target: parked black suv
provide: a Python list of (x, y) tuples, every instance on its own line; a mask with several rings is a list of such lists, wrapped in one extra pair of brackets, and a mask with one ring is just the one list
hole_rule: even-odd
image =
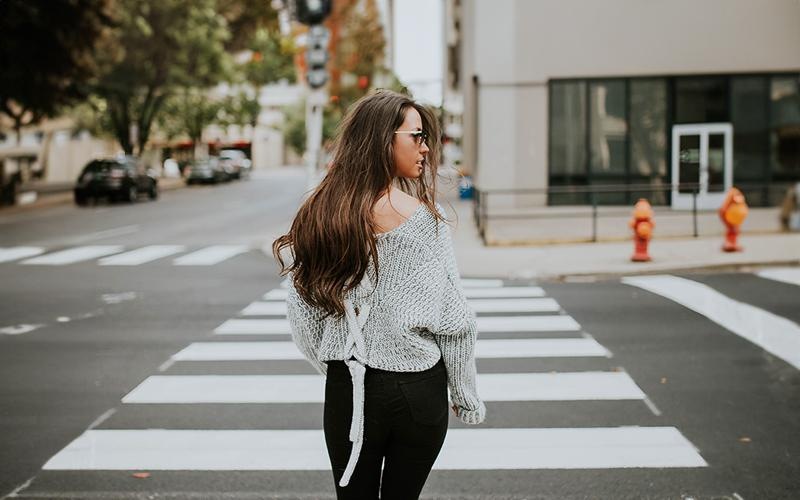
[(133, 157), (114, 158), (94, 160), (87, 164), (79, 176), (74, 191), (74, 200), (79, 205), (86, 205), (90, 198), (107, 197), (110, 201), (119, 199), (134, 203), (141, 193), (146, 193), (150, 199), (156, 199), (158, 195), (157, 179), (141, 164)]

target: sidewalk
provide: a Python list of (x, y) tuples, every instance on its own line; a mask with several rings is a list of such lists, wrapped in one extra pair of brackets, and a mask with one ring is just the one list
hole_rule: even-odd
[[(40, 191), (24, 191), (18, 196), (18, 204), (11, 206), (0, 206), (0, 215), (8, 215), (64, 204), (73, 203), (73, 193), (72, 188), (75, 183), (59, 183), (56, 189), (50, 188), (49, 187)], [(183, 178), (165, 178), (158, 178), (158, 187), (159, 191), (168, 191), (184, 187), (186, 185)], [(36, 192), (36, 197), (35, 201), (20, 204), (19, 199), (24, 199), (28, 192)]]
[(743, 234), (739, 240), (745, 251), (727, 254), (721, 250), (723, 236), (702, 236), (698, 238), (659, 238), (658, 223), (650, 247), (651, 263), (636, 263), (629, 261), (633, 250), (633, 241), (623, 241), (592, 243), (572, 243), (531, 246), (484, 246), (478, 234), (472, 213), (472, 200), (458, 200), (453, 194), (447, 194), (443, 204), (449, 216), (453, 216), (447, 202), (456, 211), (457, 225), (452, 230), (455, 250), (461, 274), (465, 277), (497, 277), (509, 279), (535, 279), (576, 280), (635, 274), (675, 272), (704, 269), (733, 269), (754, 266), (785, 265), (800, 265), (800, 233)]

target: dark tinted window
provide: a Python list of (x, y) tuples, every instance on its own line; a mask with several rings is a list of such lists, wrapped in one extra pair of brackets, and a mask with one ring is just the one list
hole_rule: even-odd
[(97, 160), (91, 162), (84, 168), (84, 172), (94, 172), (92, 173), (101, 172), (106, 172), (112, 168), (119, 168), (123, 167), (119, 163), (111, 161), (105, 161)]

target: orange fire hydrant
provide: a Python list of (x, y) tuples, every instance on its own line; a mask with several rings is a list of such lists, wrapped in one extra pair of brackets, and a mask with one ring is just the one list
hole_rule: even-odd
[(748, 206), (741, 191), (733, 186), (728, 192), (719, 210), (719, 215), (727, 229), (725, 241), (722, 248), (726, 252), (732, 252), (741, 251), (742, 247), (738, 245), (737, 240), (740, 231), (740, 227), (748, 214)]
[(648, 253), (648, 243), (652, 236), (652, 232), (654, 227), (653, 216), (653, 211), (649, 203), (646, 199), (642, 198), (636, 202), (633, 212), (633, 217), (629, 223), (634, 232), (634, 252), (630, 260), (637, 262), (643, 262), (650, 261), (651, 257)]

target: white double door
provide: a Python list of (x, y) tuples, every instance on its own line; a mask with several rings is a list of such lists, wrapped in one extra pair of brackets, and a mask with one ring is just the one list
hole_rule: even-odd
[(733, 129), (730, 123), (678, 124), (672, 128), (672, 187), (671, 202), (672, 208), (681, 210), (692, 209), (695, 202), (693, 198), (696, 192), (696, 205), (699, 210), (717, 209), (722, 203), (726, 193), (733, 184), (732, 165)]

